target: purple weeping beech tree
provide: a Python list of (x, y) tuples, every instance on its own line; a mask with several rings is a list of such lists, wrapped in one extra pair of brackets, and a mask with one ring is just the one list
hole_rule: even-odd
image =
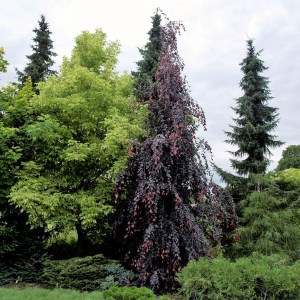
[(211, 150), (204, 140), (197, 140), (195, 135), (199, 125), (205, 126), (205, 117), (202, 110), (189, 95), (186, 80), (182, 77), (183, 63), (177, 52), (177, 37), (182, 27), (181, 23), (168, 21), (161, 29), (161, 51), (156, 75), (158, 98), (149, 100), (149, 136), (142, 144), (133, 144), (130, 150), (131, 154), (127, 168), (118, 178), (115, 199), (118, 206), (118, 213), (115, 234), (115, 238), (118, 242), (119, 255), (123, 256), (125, 264), (138, 274), (138, 284), (148, 286), (156, 292), (169, 291), (177, 287), (175, 275), (189, 260), (210, 255), (211, 248), (219, 244), (224, 235), (224, 229), (235, 226), (235, 210), (231, 197), (223, 193), (217, 186), (212, 184), (205, 154)]

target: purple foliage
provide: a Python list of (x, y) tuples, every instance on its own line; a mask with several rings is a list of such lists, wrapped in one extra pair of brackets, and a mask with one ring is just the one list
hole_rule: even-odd
[(235, 226), (235, 216), (234, 205), (231, 198), (227, 196), (217, 187), (211, 183), (206, 154), (210, 149), (207, 143), (203, 140), (196, 140), (195, 136), (197, 128), (201, 125), (205, 128), (205, 117), (202, 110), (189, 95), (186, 80), (182, 77), (183, 63), (177, 52), (177, 35), (182, 27), (181, 23), (168, 21), (166, 25), (161, 29), (161, 51), (156, 78), (158, 90), (158, 98), (149, 100), (149, 136), (142, 144), (136, 144), (131, 147), (131, 156), (126, 170), (118, 179), (115, 199), (119, 207), (119, 215), (116, 228), (116, 237), (120, 243), (120, 250), (128, 266), (138, 274), (138, 284), (149, 286), (156, 292), (172, 290), (178, 286), (174, 275), (190, 260), (203, 256), (210, 256), (210, 249), (222, 240), (224, 228)]

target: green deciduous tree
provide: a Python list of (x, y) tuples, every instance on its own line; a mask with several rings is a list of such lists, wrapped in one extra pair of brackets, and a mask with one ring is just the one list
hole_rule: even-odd
[(54, 65), (53, 57), (57, 55), (53, 51), (53, 42), (50, 37), (51, 33), (49, 29), (49, 24), (45, 20), (45, 16), (41, 15), (38, 28), (36, 28), (32, 31), (35, 33), (35, 37), (33, 39), (34, 43), (31, 47), (33, 52), (31, 55), (26, 56), (29, 61), (25, 68), (23, 72), (17, 70), (18, 79), (21, 84), (24, 85), (28, 77), (31, 77), (32, 85), (35, 91), (37, 87), (37, 83), (44, 81), (48, 76), (56, 74), (56, 72), (50, 68)]
[(277, 170), (283, 170), (291, 168), (295, 168), (300, 169), (300, 145), (291, 145), (284, 150), (282, 154), (282, 157), (278, 163)]
[(12, 227), (8, 224), (7, 219), (9, 212), (7, 196), (14, 181), (14, 165), (20, 157), (20, 148), (13, 146), (12, 140), (15, 133), (15, 129), (7, 127), (0, 122), (0, 259), (6, 252), (13, 251), (16, 245), (16, 242), (14, 238), (14, 231)]
[(25, 133), (24, 128), (29, 121), (30, 123), (31, 115), (29, 105), (29, 101), (33, 95), (31, 82), (29, 79), (21, 90), (14, 84), (10, 84), (6, 87), (3, 87), (0, 93), (0, 237), (0, 256), (15, 249), (19, 244), (18, 235), (24, 240), (25, 236), (24, 231), (30, 229), (24, 225), (26, 221), (26, 216), (21, 214), (12, 206), (8, 202), (8, 196), (12, 186), (17, 182), (15, 177), (23, 159), (31, 153), (29, 140)]
[(0, 72), (5, 72), (7, 71), (8, 61), (4, 59), (4, 55), (5, 53), (3, 47), (0, 47)]
[(149, 34), (149, 40), (145, 47), (139, 49), (142, 59), (137, 62), (137, 69), (135, 72), (131, 72), (134, 78), (134, 85), (135, 93), (140, 101), (149, 101), (150, 98), (157, 97), (157, 85), (155, 75), (157, 71), (158, 67), (158, 62), (161, 49), (161, 16), (157, 11), (152, 18), (152, 27), (148, 34)]
[(128, 148), (131, 139), (139, 139), (144, 133), (142, 127), (145, 116), (145, 110), (135, 102), (132, 93), (132, 78), (127, 74), (120, 75), (114, 71), (117, 60), (117, 55), (119, 51), (119, 44), (115, 42), (107, 42), (105, 32), (98, 30), (94, 33), (84, 32), (76, 38), (76, 44), (70, 59), (65, 58), (63, 62), (60, 75), (56, 77), (49, 77), (46, 82), (39, 84), (40, 94), (33, 99), (31, 104), (38, 119), (26, 127), (26, 131), (33, 145), (32, 158), (23, 163), (23, 169), (19, 172), (17, 184), (13, 187), (10, 197), (13, 204), (28, 213), (31, 226), (43, 228), (51, 233), (63, 232), (76, 228), (78, 236), (78, 247), (80, 253), (87, 244), (87, 240), (98, 241), (102, 239), (109, 224), (105, 221), (107, 216), (112, 212), (111, 194), (115, 176), (126, 164), (128, 153)]

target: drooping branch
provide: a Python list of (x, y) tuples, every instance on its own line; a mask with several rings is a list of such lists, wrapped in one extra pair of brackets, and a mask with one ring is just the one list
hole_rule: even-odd
[[(161, 29), (161, 52), (156, 76), (158, 92), (158, 98), (150, 99), (149, 104), (149, 120), (150, 136), (141, 144), (134, 145), (131, 150), (132, 156), (129, 160), (127, 169), (118, 179), (115, 199), (119, 206), (119, 214), (117, 218), (116, 239), (121, 241), (120, 249), (128, 266), (138, 273), (138, 284), (149, 286), (156, 291), (162, 291), (171, 290), (176, 287), (175, 273), (190, 260), (209, 255), (210, 248), (221, 240), (222, 236), (223, 221), (232, 218), (227, 213), (221, 199), (217, 198), (210, 180), (210, 175), (206, 159), (206, 154), (210, 149), (207, 143), (202, 140), (196, 141), (196, 131), (200, 125), (205, 126), (205, 118), (202, 110), (189, 95), (186, 80), (182, 77), (183, 63), (177, 52), (177, 34), (180, 33), (181, 24), (177, 22), (169, 22)], [(233, 202), (227, 201), (233, 210)], [(209, 233), (205, 226), (211, 226)]]

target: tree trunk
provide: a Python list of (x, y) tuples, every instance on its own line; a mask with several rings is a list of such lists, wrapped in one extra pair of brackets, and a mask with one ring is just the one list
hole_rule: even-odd
[(77, 241), (76, 256), (85, 256), (87, 252), (88, 247), (88, 243), (89, 244), (86, 236), (86, 232), (84, 231), (80, 222), (79, 222), (75, 224), (75, 226), (77, 233), (78, 238)]

